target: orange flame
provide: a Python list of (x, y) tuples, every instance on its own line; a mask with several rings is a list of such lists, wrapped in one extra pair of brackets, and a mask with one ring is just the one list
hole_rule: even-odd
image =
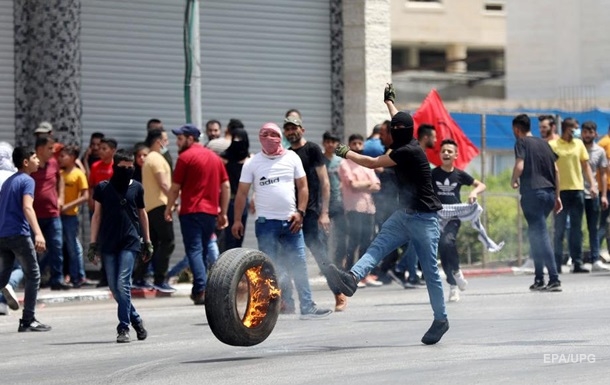
[(242, 323), (249, 328), (253, 328), (257, 326), (262, 322), (266, 315), (269, 307), (269, 303), (271, 299), (279, 298), (281, 290), (276, 287), (273, 279), (265, 277), (261, 275), (262, 265), (261, 265), (248, 269), (245, 273), (248, 280), (249, 295), (247, 308)]

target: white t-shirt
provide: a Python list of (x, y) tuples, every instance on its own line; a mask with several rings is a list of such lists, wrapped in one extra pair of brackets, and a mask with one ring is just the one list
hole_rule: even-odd
[(252, 184), (255, 194), (255, 205), (257, 216), (278, 220), (287, 220), (296, 210), (295, 180), (306, 176), (302, 163), (298, 155), (292, 151), (286, 151), (284, 155), (271, 159), (259, 152), (244, 165), (240, 177), (240, 182)]

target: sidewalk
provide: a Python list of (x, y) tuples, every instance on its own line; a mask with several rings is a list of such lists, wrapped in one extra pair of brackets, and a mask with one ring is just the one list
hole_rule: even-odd
[[(99, 288), (92, 287), (88, 288), (73, 289), (65, 291), (52, 291), (48, 288), (40, 289), (38, 296), (38, 303), (46, 304), (50, 304), (72, 302), (103, 301), (112, 299), (112, 296), (108, 288)], [(466, 268), (462, 270), (465, 277), (485, 277), (510, 274), (514, 275), (528, 273), (528, 272), (516, 267), (493, 267), (489, 268)], [(145, 298), (152, 299), (158, 297), (190, 297), (192, 284), (188, 283), (180, 283), (172, 286), (178, 290), (171, 294), (163, 293), (153, 290), (133, 290), (131, 295), (135, 298)], [(326, 286), (325, 278), (311, 268), (310, 279), (310, 285), (314, 288), (322, 288)], [(18, 290), (17, 293), (21, 303), (23, 300), (23, 292)], [(444, 275), (441, 269), (441, 275), (444, 280)]]

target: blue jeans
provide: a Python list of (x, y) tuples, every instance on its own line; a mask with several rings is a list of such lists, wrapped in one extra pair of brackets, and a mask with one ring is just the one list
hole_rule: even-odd
[[(207, 271), (203, 256), (208, 257), (208, 245), (216, 224), (216, 216), (203, 213), (193, 213), (179, 216), (185, 250), (193, 276), (193, 280), (192, 295), (196, 296), (205, 291), (207, 283)], [(208, 260), (207, 266), (210, 267), (214, 264)]]
[(83, 249), (79, 239), (79, 220), (77, 215), (62, 215), (61, 218), (63, 233), (63, 240), (66, 246), (69, 260), (70, 280), (72, 284), (80, 283), (85, 277), (83, 258)]
[(63, 257), (62, 250), (63, 244), (62, 223), (60, 217), (39, 219), (37, 219), (46, 243), (47, 250), (40, 260), (40, 271), (43, 272), (49, 265), (51, 274), (49, 283), (53, 285), (61, 283), (64, 281), (63, 272)]
[[(207, 267), (208, 271), (212, 266), (218, 259), (219, 255), (219, 250), (218, 245), (215, 239), (211, 239), (208, 244), (208, 250), (206, 259), (208, 263)], [(187, 256), (185, 255), (183, 259), (174, 265), (169, 271), (166, 278), (178, 276), (181, 272), (189, 266), (189, 261)]]
[(294, 307), (292, 296), (292, 279), (294, 283), (299, 299), (301, 313), (305, 313), (314, 306), (308, 277), (306, 259), (305, 244), (302, 230), (296, 233), (290, 233), (290, 222), (281, 220), (268, 220), (260, 217), (256, 220), (255, 227), (255, 233), (257, 238), (259, 250), (269, 256), (277, 269), (277, 274), (282, 296), (288, 307)]
[(549, 282), (554, 282), (558, 280), (558, 273), (555, 256), (554, 257), (549, 234), (547, 227), (546, 220), (553, 209), (556, 197), (554, 188), (549, 188), (545, 189), (538, 189), (521, 194), (521, 206), (528, 225), (528, 237), (530, 244), (530, 253), (534, 262), (535, 270), (535, 280), (541, 282), (544, 280), (543, 268), (546, 266), (549, 276)]
[(563, 264), (563, 241), (566, 230), (566, 224), (569, 215), (570, 224), (568, 244), (571, 258), (574, 266), (582, 265), (582, 222), (584, 211), (584, 190), (566, 190), (560, 192), (560, 196), (563, 206), (563, 210), (555, 216), (554, 252), (557, 268)]
[(447, 318), (443, 294), (443, 290), (436, 257), (440, 233), (438, 217), (437, 213), (408, 213), (403, 209), (394, 212), (382, 226), (381, 230), (365, 253), (351, 270), (351, 271), (359, 281), (363, 278), (387, 255), (393, 250), (402, 245), (407, 241), (411, 242), (421, 265), (428, 291), (429, 297), (435, 320), (443, 320)]
[(116, 254), (102, 253), (109, 288), (118, 306), (117, 314), (119, 322), (117, 327), (117, 331), (129, 329), (129, 325), (140, 323), (141, 319), (135, 308), (131, 302), (131, 279), (134, 265), (137, 254), (135, 251), (123, 250)]
[(597, 197), (596, 199), (585, 199), (584, 202), (585, 202), (584, 206), (587, 225), (589, 239), (590, 249), (590, 262), (593, 263), (599, 260), (600, 254), (600, 246), (598, 236), (598, 225), (600, 214), (601, 207), (600, 205), (600, 201)]
[[(8, 285), (9, 285), (14, 289), (16, 289), (22, 280), (23, 280), (24, 274), (22, 269), (18, 262), (19, 261), (15, 261), (12, 272), (10, 274)], [(0, 303), (2, 303), (6, 304), (7, 302), (5, 298), (1, 292), (0, 293)]]
[(0, 238), (0, 287), (6, 286), (10, 281), (14, 270), (15, 260), (22, 266), (23, 273), (25, 280), (24, 305), (22, 319), (25, 321), (30, 321), (34, 319), (37, 296), (40, 283), (40, 271), (36, 253), (32, 239), (26, 236), (18, 235), (13, 237)]

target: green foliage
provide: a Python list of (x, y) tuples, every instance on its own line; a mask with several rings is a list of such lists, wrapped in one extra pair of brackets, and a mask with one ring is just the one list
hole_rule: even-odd
[[(505, 247), (498, 253), (486, 253), (485, 262), (517, 259), (519, 252), (520, 243), (522, 255), (527, 255), (529, 250), (526, 238), (526, 223), (519, 209), (519, 196), (518, 191), (512, 189), (510, 185), (512, 170), (508, 170), (500, 174), (487, 177), (485, 181), (487, 188), (483, 195), (479, 197), (479, 202), (485, 209), (482, 219), (488, 234), (495, 242), (505, 241)], [(482, 243), (478, 239), (478, 232), (471, 227), (469, 223), (464, 223), (459, 233), (457, 242), (461, 263), (478, 263), (482, 261), (484, 252)], [(464, 197), (469, 190), (463, 190)], [(475, 175), (472, 176), (480, 180), (480, 176)], [(522, 227), (522, 234), (518, 229)]]

